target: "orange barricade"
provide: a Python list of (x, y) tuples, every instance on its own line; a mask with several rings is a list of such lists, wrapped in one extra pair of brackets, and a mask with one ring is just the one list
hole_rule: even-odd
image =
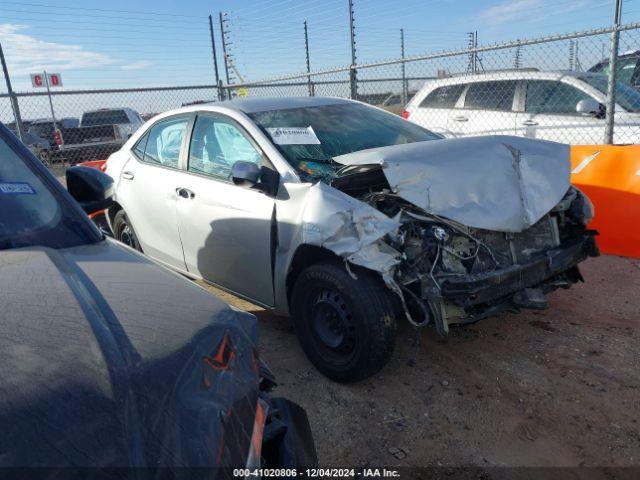
[(589, 227), (599, 231), (598, 244), (602, 253), (640, 258), (640, 145), (617, 146), (601, 145), (571, 146), (572, 183), (583, 191), (591, 200), (595, 206), (595, 216)]

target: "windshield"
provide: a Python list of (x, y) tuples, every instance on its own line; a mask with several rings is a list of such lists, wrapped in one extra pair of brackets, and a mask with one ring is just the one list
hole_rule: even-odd
[(328, 180), (335, 174), (336, 166), (332, 161), (333, 157), (358, 151), (373, 148), (438, 139), (439, 136), (398, 116), (358, 103), (349, 103), (259, 112), (249, 114), (253, 121), (261, 127), (288, 161), (305, 181)]
[[(619, 82), (629, 85), (633, 85), (634, 75), (636, 69), (636, 65), (638, 61), (638, 55), (634, 55), (627, 57), (619, 57), (617, 61), (616, 71), (617, 79)], [(605, 75), (605, 76), (609, 74), (609, 61), (604, 61), (589, 69), (589, 72), (600, 73)]]
[[(630, 112), (640, 112), (640, 92), (625, 84), (620, 82), (616, 82), (616, 103), (623, 107), (626, 110)], [(583, 74), (579, 78), (598, 90), (606, 96), (608, 80), (607, 76), (598, 74)]]
[(107, 110), (105, 111), (89, 112), (82, 115), (82, 126), (96, 126), (116, 124), (126, 124), (130, 123), (126, 113), (122, 110)]
[(19, 152), (17, 148), (17, 140), (8, 138), (10, 134), (0, 124), (0, 250), (36, 245), (58, 248), (64, 248), (93, 242), (97, 240), (87, 221), (74, 211), (64, 198), (48, 184), (49, 179), (29, 166), (20, 155), (27, 152)]

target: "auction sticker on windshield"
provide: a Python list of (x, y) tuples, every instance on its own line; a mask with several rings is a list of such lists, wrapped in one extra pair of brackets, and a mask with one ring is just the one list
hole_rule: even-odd
[(307, 127), (288, 127), (266, 128), (275, 144), (282, 145), (318, 145), (321, 143), (311, 126)]
[(0, 193), (10, 195), (35, 195), (36, 193), (35, 189), (28, 183), (24, 182), (0, 182)]

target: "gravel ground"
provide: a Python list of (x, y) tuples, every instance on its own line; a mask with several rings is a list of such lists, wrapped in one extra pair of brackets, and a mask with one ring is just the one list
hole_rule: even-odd
[(354, 385), (343, 385), (330, 381), (317, 372), (302, 353), (290, 321), (215, 289), (207, 287), (233, 304), (258, 316), (261, 329), (261, 353), (278, 378), (277, 395), (287, 396), (308, 410), (321, 464), (337, 466), (621, 466), (640, 465), (640, 267), (640, 261), (608, 256), (586, 261), (582, 268), (586, 283), (550, 295), (550, 310), (501, 315), (464, 328), (455, 329), (447, 343), (440, 342), (432, 329), (416, 331), (403, 322), (399, 330), (394, 357), (389, 365), (373, 378)]

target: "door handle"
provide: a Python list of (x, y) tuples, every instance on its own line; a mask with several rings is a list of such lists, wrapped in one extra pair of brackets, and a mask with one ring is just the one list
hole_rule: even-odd
[(181, 187), (177, 187), (176, 190), (177, 195), (183, 198), (188, 199), (192, 199), (195, 197), (195, 193), (188, 189)]
[(522, 125), (529, 126), (533, 126), (538, 125), (538, 122), (536, 122), (532, 120), (526, 120), (522, 122)]
[(133, 173), (129, 171), (124, 171), (121, 176), (122, 176), (123, 179), (129, 180), (133, 180), (134, 178), (134, 173)]
[(456, 121), (460, 122), (464, 122), (468, 121), (468, 117), (462, 116), (457, 116), (453, 118)]

